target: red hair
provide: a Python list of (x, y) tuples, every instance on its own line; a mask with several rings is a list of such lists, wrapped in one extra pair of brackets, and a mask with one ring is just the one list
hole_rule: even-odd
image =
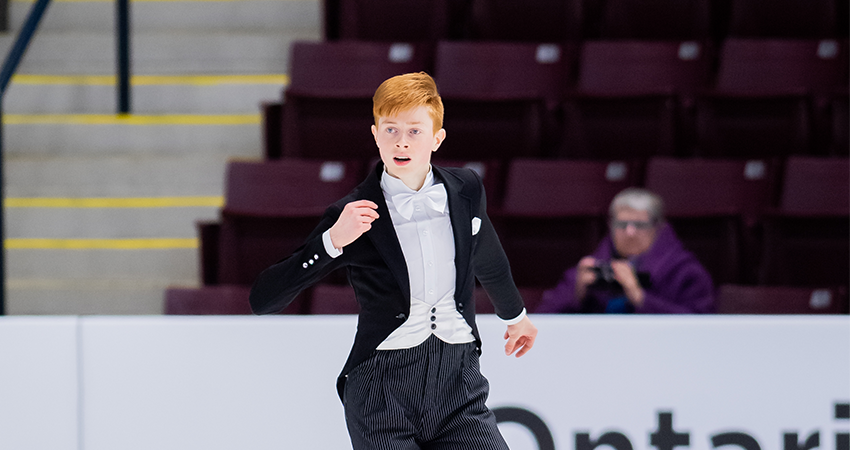
[(443, 105), (435, 82), (431, 76), (424, 72), (399, 75), (388, 79), (379, 86), (373, 97), (373, 113), (376, 127), (381, 117), (394, 116), (403, 111), (423, 106), (427, 108), (433, 122), (434, 134), (442, 128), (444, 111)]

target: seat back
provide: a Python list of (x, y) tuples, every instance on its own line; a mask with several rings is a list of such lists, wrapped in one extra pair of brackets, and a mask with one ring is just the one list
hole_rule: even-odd
[(554, 285), (565, 269), (577, 263), (580, 258), (591, 253), (606, 232), (607, 208), (612, 198), (621, 190), (636, 183), (637, 171), (634, 164), (620, 161), (606, 162), (596, 161), (541, 160), (517, 159), (509, 165), (503, 208), (495, 223), (517, 284), (526, 287)]
[(790, 157), (786, 161), (779, 208), (782, 213), (788, 215), (806, 215), (845, 216), (850, 215), (850, 159), (841, 157), (831, 158), (803, 157)]
[(646, 188), (658, 194), (664, 199), (666, 215), (673, 217), (697, 217), (731, 215), (738, 215), (753, 223), (762, 212), (775, 204), (775, 195), (779, 166), (777, 160), (753, 159), (755, 160), (729, 159), (676, 158), (656, 157), (649, 160), (646, 167), (645, 184)]
[(837, 40), (797, 39), (759, 39), (729, 38), (724, 42), (719, 57), (719, 66), (714, 90), (719, 93), (746, 96), (802, 95), (813, 92), (832, 92), (836, 87), (846, 86), (846, 80), (843, 74), (846, 63), (847, 46), (845, 42)]
[(359, 161), (328, 161), (286, 158), (273, 161), (232, 161), (228, 163), (226, 171), (225, 200), (224, 213), (228, 215), (239, 215), (263, 217), (319, 216), (327, 206), (345, 195), (362, 180), (362, 167)]
[(752, 39), (730, 38), (725, 41), (720, 56), (715, 88), (697, 101), (697, 137), (699, 154), (712, 157), (784, 157), (795, 154), (826, 153), (812, 147), (817, 135), (812, 128), (812, 115), (818, 116), (818, 104), (827, 102), (819, 98), (846, 84), (845, 68), (847, 57), (846, 42), (833, 40)]
[(540, 154), (544, 117), (547, 113), (547, 105), (554, 106), (565, 86), (569, 85), (569, 73), (572, 62), (573, 47), (567, 45), (547, 44), (480, 42), (439, 42), (435, 62), (435, 75), (445, 107), (445, 128), (448, 134), (441, 148), (441, 158), (476, 159), (507, 159), (523, 156), (535, 156)]
[(710, 273), (715, 283), (733, 283), (753, 279), (756, 273), (750, 269), (755, 263), (758, 254), (755, 248), (755, 227), (760, 214), (773, 205), (775, 185), (778, 169), (776, 162), (764, 160), (702, 159), (692, 158), (686, 159), (654, 158), (647, 163), (645, 186), (662, 197), (665, 203), (665, 215), (686, 248), (694, 253)]
[[(204, 286), (200, 288), (176, 287), (170, 287), (165, 290), (164, 297), (164, 314), (169, 315), (245, 315), (252, 314), (249, 302), (250, 287), (246, 286), (232, 285), (220, 285), (218, 286)], [(284, 314), (303, 314), (308, 304), (307, 295), (301, 294), (290, 305), (280, 313)]]
[(503, 207), (503, 213), (510, 216), (537, 217), (544, 218), (570, 216), (605, 216), (610, 202), (617, 193), (626, 188), (637, 184), (639, 177), (636, 162), (619, 161), (516, 159), (509, 163)]
[(287, 158), (282, 160), (257, 162), (235, 161), (228, 164), (225, 206), (222, 212), (222, 222), (220, 230), (218, 279), (220, 283), (241, 284), (251, 284), (260, 272), (275, 262), (289, 255), (302, 244), (316, 225), (327, 206), (348, 194), (361, 179), (360, 164), (355, 162), (300, 160)]
[(605, 40), (601, 41), (588, 41), (582, 44), (580, 53), (579, 72), (576, 88), (579, 93), (585, 95), (612, 96), (632, 96), (658, 94), (692, 94), (706, 87), (711, 73), (711, 50), (704, 43), (697, 41), (674, 41)]
[(574, 95), (567, 98), (564, 106), (563, 135), (557, 154), (562, 157), (611, 159), (616, 158), (635, 158), (675, 154), (684, 144), (686, 134), (679, 130), (689, 119), (681, 105), (691, 103), (693, 95), (708, 83), (711, 66), (710, 50), (700, 42), (656, 41), (586, 41), (581, 48), (579, 72)]
[(366, 161), (377, 153), (370, 127), (374, 124), (372, 109), (372, 98), (379, 85), (390, 77), (406, 73), (424, 71), (429, 68), (431, 57), (428, 47), (402, 43), (346, 42), (297, 42), (293, 44), (290, 63), (290, 84), (284, 94), (282, 139), (284, 156), (298, 156), (321, 159), (356, 158)]
[(791, 157), (786, 162), (778, 212), (764, 218), (763, 254), (759, 280), (762, 284), (788, 284), (804, 286), (816, 286), (831, 285), (850, 286), (850, 192), (850, 158), (827, 158)]
[(747, 286), (726, 284), (719, 287), (717, 301), (717, 313), (722, 314), (846, 314), (848, 310), (848, 299), (846, 289), (832, 288), (814, 288), (779, 286)]

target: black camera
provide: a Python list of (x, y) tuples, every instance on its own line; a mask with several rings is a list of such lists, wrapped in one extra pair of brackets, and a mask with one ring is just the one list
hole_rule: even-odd
[(619, 286), (619, 282), (615, 278), (613, 270), (609, 263), (605, 263), (603, 264), (594, 266), (591, 268), (596, 276), (596, 280), (594, 285), (603, 285), (601, 286), (614, 285)]
[[(615, 277), (614, 272), (609, 262), (601, 262), (601, 261), (591, 268), (596, 276), (596, 281), (588, 287), (599, 289), (622, 291), (622, 287)], [(640, 286), (645, 289), (651, 287), (651, 282), (649, 274), (645, 272), (637, 272), (636, 277)]]

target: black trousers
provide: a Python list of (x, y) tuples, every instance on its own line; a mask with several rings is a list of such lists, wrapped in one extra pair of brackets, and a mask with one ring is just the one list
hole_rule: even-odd
[(344, 392), (345, 415), (353, 449), (359, 450), (508, 450), (507, 446), (498, 429), (494, 415), (485, 405), (489, 390), (489, 383), (480, 372), (479, 359), (474, 343), (449, 345), (432, 335), (425, 342), (414, 348), (398, 350), (379, 350), (349, 373)]

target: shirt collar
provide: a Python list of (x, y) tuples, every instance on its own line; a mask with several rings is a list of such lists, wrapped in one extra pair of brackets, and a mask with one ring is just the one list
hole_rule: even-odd
[[(403, 193), (413, 193), (418, 192), (408, 187), (401, 179), (394, 177), (387, 172), (386, 167), (383, 168), (380, 185), (384, 193), (391, 197), (391, 196)], [(434, 180), (433, 169), (429, 165), (429, 170), (422, 186), (420, 189), (426, 189), (434, 184)]]

